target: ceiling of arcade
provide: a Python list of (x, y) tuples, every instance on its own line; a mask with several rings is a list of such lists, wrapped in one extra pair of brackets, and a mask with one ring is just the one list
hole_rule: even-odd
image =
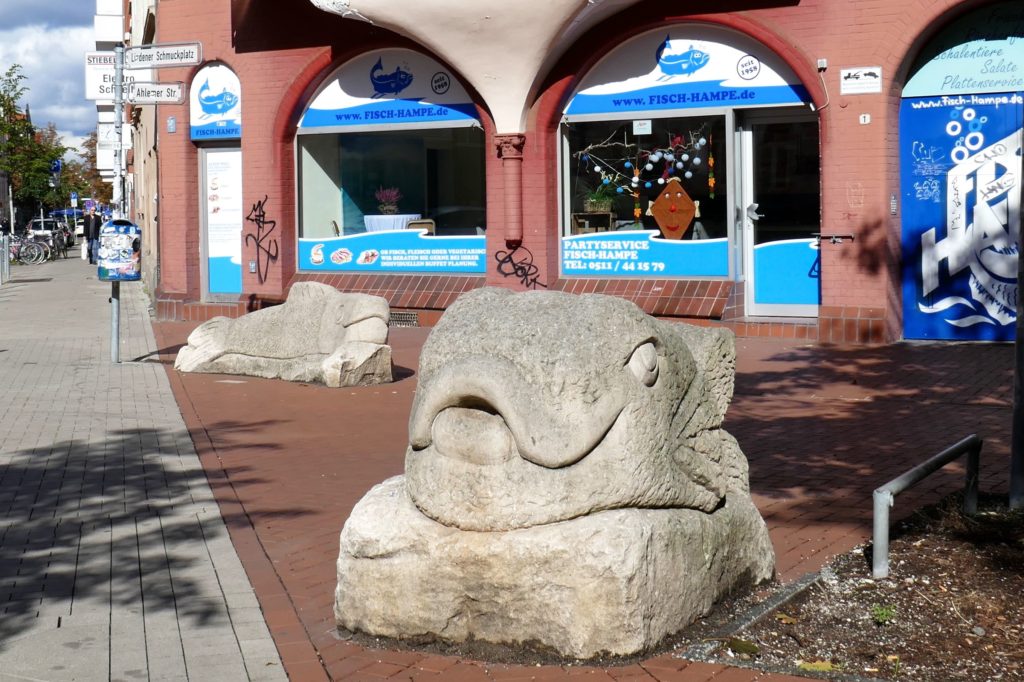
[[(591, 27), (641, 0), (519, 0), (512, 2), (449, 0), (432, 0), (428, 2), (396, 2), (392, 0), (309, 0), (320, 9), (353, 19), (362, 19), (413, 39), (452, 65), (486, 102), (494, 118), (498, 133), (513, 133), (523, 130), (525, 103), (531, 100), (539, 74), (544, 73), (554, 59)], [(453, 40), (454, 35), (464, 39)]]

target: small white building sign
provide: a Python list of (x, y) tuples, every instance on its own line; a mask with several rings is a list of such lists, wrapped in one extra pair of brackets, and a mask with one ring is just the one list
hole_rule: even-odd
[(840, 95), (882, 93), (882, 70), (879, 66), (840, 69)]

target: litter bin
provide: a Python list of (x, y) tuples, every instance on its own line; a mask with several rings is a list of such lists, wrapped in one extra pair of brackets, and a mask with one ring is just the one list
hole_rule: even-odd
[(100, 281), (137, 281), (141, 279), (141, 229), (130, 221), (122, 219), (112, 219), (103, 224), (100, 230), (98, 252), (98, 277)]

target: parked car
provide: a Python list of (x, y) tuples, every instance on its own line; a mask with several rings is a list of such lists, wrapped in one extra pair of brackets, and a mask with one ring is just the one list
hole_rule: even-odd
[(60, 230), (60, 225), (57, 220), (50, 218), (35, 218), (27, 224), (25, 229), (29, 237), (49, 237)]
[(59, 234), (62, 235), (67, 246), (72, 246), (74, 243), (74, 237), (66, 223), (50, 218), (36, 218), (29, 222), (25, 229), (30, 238), (49, 238)]

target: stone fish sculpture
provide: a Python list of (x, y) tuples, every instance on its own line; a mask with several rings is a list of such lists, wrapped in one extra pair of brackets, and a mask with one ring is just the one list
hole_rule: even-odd
[(709, 611), (716, 600), (737, 587), (771, 578), (775, 559), (765, 524), (750, 499), (746, 460), (734, 438), (720, 428), (733, 391), (735, 353), (732, 332), (657, 321), (627, 301), (607, 296), (481, 289), (463, 295), (444, 315), (423, 345), (418, 389), (410, 418), (406, 472), (371, 489), (355, 507), (341, 534), (335, 612), (339, 627), (387, 637), (538, 644), (574, 658), (642, 652)]
[(196, 328), (188, 337), (188, 345), (180, 350), (175, 361), (175, 368), (181, 371), (239, 374), (308, 382), (321, 382), (333, 387), (392, 382), (391, 348), (387, 345), (389, 313), (388, 302), (383, 298), (364, 294), (344, 293), (322, 283), (300, 282), (292, 286), (286, 301), (281, 305), (253, 312), (236, 319), (216, 317)]

